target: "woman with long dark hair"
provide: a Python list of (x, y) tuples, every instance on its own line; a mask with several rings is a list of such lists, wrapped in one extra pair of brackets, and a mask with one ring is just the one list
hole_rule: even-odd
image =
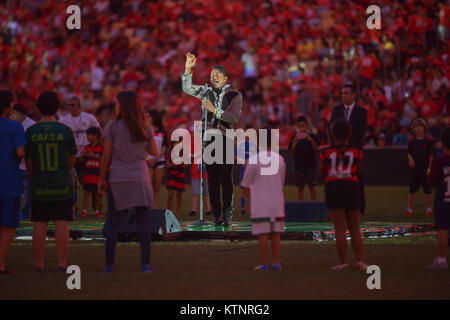
[[(106, 265), (104, 269), (104, 273), (111, 273), (113, 269), (114, 258), (119, 226), (123, 215), (127, 215), (130, 209), (135, 209), (136, 220), (140, 243), (142, 268), (143, 273), (156, 271), (150, 264), (150, 244), (151, 236), (149, 216), (149, 211), (154, 205), (151, 183), (146, 162), (147, 153), (156, 157), (157, 149), (152, 128), (148, 127), (143, 109), (137, 94), (131, 91), (121, 91), (117, 96), (117, 103), (116, 107), (117, 119), (108, 123), (104, 132), (104, 148), (101, 162), (100, 179), (98, 188), (100, 193), (108, 193), (108, 203), (109, 211), (104, 228), (106, 236)], [(108, 182), (111, 187), (107, 188), (106, 175), (110, 163), (109, 178)]]
[(164, 175), (165, 171), (165, 165), (166, 161), (165, 156), (168, 149), (168, 143), (167, 134), (163, 125), (161, 116), (158, 110), (154, 109), (149, 110), (150, 120), (150, 124), (154, 131), (155, 140), (158, 149), (157, 156), (150, 155), (147, 162), (149, 169), (150, 179), (152, 183), (154, 195), (154, 201), (156, 207), (159, 199), (159, 193)]

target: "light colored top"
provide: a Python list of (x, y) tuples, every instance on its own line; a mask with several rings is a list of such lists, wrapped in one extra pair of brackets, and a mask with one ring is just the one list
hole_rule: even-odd
[[(28, 128), (35, 124), (36, 122), (28, 117), (26, 117), (22, 123), (21, 123), (24, 129), (24, 132), (26, 132)], [(22, 159), (19, 166), (20, 168), (20, 170), (22, 170), (26, 171), (27, 169), (25, 164), (25, 160), (23, 159)]]
[[(131, 143), (131, 133), (124, 119), (110, 121), (106, 126), (104, 132), (104, 139), (112, 141), (112, 158), (109, 178), (109, 182), (113, 183), (130, 182), (142, 182), (150, 181), (146, 159), (148, 146), (148, 142)], [(153, 137), (153, 129), (149, 125), (149, 137)]]
[(92, 90), (101, 90), (102, 88), (102, 84), (104, 77), (104, 72), (102, 68), (98, 67), (97, 67), (93, 69), (91, 75), (91, 86)]
[(85, 112), (81, 112), (81, 114), (77, 117), (73, 117), (70, 113), (60, 119), (60, 122), (66, 125), (71, 128), (74, 136), (77, 147), (77, 156), (79, 158), (85, 146), (89, 144), (87, 139), (86, 130), (91, 127), (101, 127), (94, 115)]
[[(252, 221), (264, 218), (269, 218), (266, 220), (274, 221), (285, 216), (284, 209), (284, 198), (283, 189), (285, 178), (285, 172), (286, 166), (283, 157), (272, 151), (268, 153), (267, 157), (273, 160), (272, 157), (278, 157), (278, 169), (274, 175), (261, 175), (261, 168), (266, 168), (270, 167), (270, 164), (262, 164), (260, 160), (262, 154), (268, 151), (262, 151), (250, 158), (249, 162), (246, 166), (243, 178), (241, 182), (241, 187), (250, 188), (250, 201), (251, 207), (250, 209)], [(254, 158), (258, 156), (257, 160)]]

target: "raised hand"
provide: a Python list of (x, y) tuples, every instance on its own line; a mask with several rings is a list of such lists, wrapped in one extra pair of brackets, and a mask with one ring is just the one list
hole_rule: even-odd
[(185, 63), (186, 72), (184, 73), (188, 74), (190, 73), (192, 68), (195, 66), (196, 60), (197, 59), (194, 55), (190, 53), (186, 53), (186, 65)]

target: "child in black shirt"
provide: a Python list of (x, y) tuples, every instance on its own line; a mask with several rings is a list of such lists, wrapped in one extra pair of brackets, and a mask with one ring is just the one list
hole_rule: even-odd
[(406, 216), (412, 216), (412, 205), (414, 198), (414, 193), (418, 191), (421, 185), (426, 196), (427, 210), (427, 215), (432, 217), (432, 212), (431, 205), (432, 201), (431, 192), (431, 188), (427, 180), (427, 176), (429, 175), (434, 153), (432, 138), (426, 137), (427, 123), (424, 119), (419, 118), (414, 121), (412, 125), (412, 132), (414, 136), (408, 141), (408, 157), (410, 170), (409, 187), (408, 207), (405, 213)]
[(291, 140), (289, 146), (290, 153), (294, 155), (295, 161), (295, 178), (298, 189), (298, 199), (299, 201), (303, 200), (303, 196), (304, 186), (307, 184), (309, 188), (311, 200), (315, 201), (317, 198), (315, 187), (317, 183), (316, 178), (316, 154), (318, 146), (320, 143), (316, 135), (308, 132), (309, 127), (307, 118), (304, 116), (298, 116), (296, 123), (296, 135)]

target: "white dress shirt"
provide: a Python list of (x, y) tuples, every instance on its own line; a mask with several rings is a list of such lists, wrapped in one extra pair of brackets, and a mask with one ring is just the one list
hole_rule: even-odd
[(348, 106), (344, 104), (345, 110), (344, 109), (344, 114), (345, 116), (345, 111), (348, 110), (348, 114), (346, 119), (348, 122), (351, 116), (352, 111), (355, 105), (355, 102), (354, 102), (349, 106)]

